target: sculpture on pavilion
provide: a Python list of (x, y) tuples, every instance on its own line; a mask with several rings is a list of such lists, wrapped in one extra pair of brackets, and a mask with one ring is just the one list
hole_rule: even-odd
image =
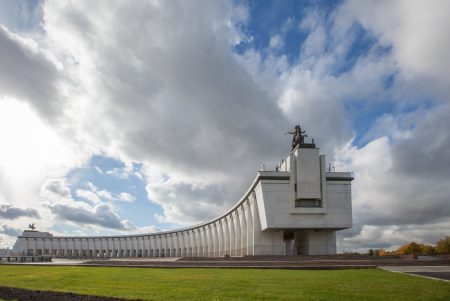
[(309, 136), (306, 133), (306, 131), (302, 131), (301, 127), (298, 125), (296, 125), (292, 131), (289, 131), (284, 134), (289, 134), (293, 135), (292, 145), (292, 149), (293, 151), (296, 147), (301, 145), (305, 143), (304, 138)]

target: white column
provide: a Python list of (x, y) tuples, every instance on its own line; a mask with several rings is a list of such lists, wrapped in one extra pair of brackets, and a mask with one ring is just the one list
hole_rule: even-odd
[(76, 253), (75, 239), (74, 238), (70, 239), (72, 240), (72, 255), (70, 256), (75, 257)]
[(164, 251), (164, 239), (162, 235), (159, 235), (159, 249), (158, 247), (159, 251), (159, 257), (162, 257), (164, 252), (163, 249)]
[(192, 230), (189, 230), (189, 235), (190, 255), (188, 256), (193, 257), (195, 257), (196, 256), (195, 249), (196, 246), (195, 239), (194, 229), (190, 229)]
[(196, 228), (195, 230), (195, 234), (196, 250), (196, 256), (198, 257), (202, 257), (202, 251), (201, 236), (201, 232), (200, 228)]
[(166, 234), (167, 246), (167, 257), (172, 257), (172, 249), (173, 247), (171, 239), (171, 234), (169, 233), (170, 234)]
[(260, 240), (262, 239), (260, 238), (261, 232), (261, 226), (260, 222), (258, 209), (256, 197), (254, 193), (253, 192), (251, 199), (251, 204), (250, 209), (251, 207), (251, 213), (253, 220), (253, 255), (260, 255), (261, 244)]
[(241, 231), (239, 219), (239, 214), (238, 210), (239, 210), (238, 208), (234, 211), (233, 220), (235, 228), (236, 249), (236, 256), (241, 256)]
[(171, 257), (171, 252), (170, 248), (171, 250), (170, 239), (170, 234), (165, 234), (166, 246), (165, 256), (167, 257)]
[(99, 238), (100, 246), (100, 251), (99, 249), (100, 255), (100, 257), (105, 257), (105, 253), (103, 253), (103, 239), (101, 238)]
[(220, 239), (218, 227), (219, 226), (218, 221), (215, 221), (212, 225), (213, 240), (214, 248), (214, 252), (213, 256), (215, 257), (219, 257), (220, 255), (220, 248), (221, 244), (220, 243)]
[(186, 256), (184, 252), (185, 252), (184, 249), (187, 248), (185, 237), (185, 232), (183, 231), (184, 232), (179, 232), (180, 248), (181, 248), (179, 256), (181, 257), (185, 257)]
[(86, 257), (90, 257), (91, 243), (91, 239), (87, 238), (86, 239)]
[(126, 241), (127, 251), (126, 250), (127, 256), (128, 258), (132, 258), (133, 256), (133, 241), (132, 237), (127, 237), (125, 241)]
[(181, 257), (189, 257), (189, 245), (190, 247), (189, 240), (189, 231), (183, 231), (182, 234), (182, 239), (184, 248), (182, 249), (181, 253)]
[(201, 256), (200, 253), (200, 235), (199, 228), (194, 228), (193, 231), (194, 246), (195, 252), (195, 257), (197, 257)]
[(247, 255), (247, 224), (245, 218), (245, 212), (244, 205), (241, 205), (239, 208), (239, 219), (240, 225), (241, 245), (241, 255), (243, 256)]
[(146, 251), (146, 257), (149, 258), (150, 256), (150, 237), (148, 234), (146, 237), (145, 235), (145, 239), (144, 243)]
[(227, 255), (231, 255), (231, 247), (230, 249), (231, 244), (229, 227), (228, 223), (228, 219), (229, 218), (225, 217), (221, 220), (222, 230), (224, 234), (224, 242), (223, 251), (224, 256)]
[(150, 237), (150, 255), (152, 258), (156, 257), (156, 237), (157, 236), (153, 235), (151, 236)]
[(154, 257), (160, 257), (160, 251), (159, 253), (160, 245), (161, 241), (159, 235), (155, 235), (155, 244)]
[(133, 237), (129, 237), (129, 245), (130, 253), (129, 257), (134, 258), (132, 257), (136, 257), (135, 252), (136, 249), (135, 244), (135, 238)]
[(201, 235), (199, 227), (192, 230), (194, 230), (195, 246), (196, 253), (196, 257), (200, 257), (202, 256), (201, 241)]
[(140, 241), (140, 245), (141, 257), (144, 258), (146, 257), (146, 236), (142, 235), (143, 236), (139, 236)]
[(246, 206), (245, 207), (245, 212), (247, 227), (247, 255), (254, 255), (253, 244), (254, 246), (253, 231), (253, 221), (251, 209), (251, 204), (248, 198), (245, 202)]
[(200, 246), (199, 239), (199, 232), (198, 228), (193, 228), (195, 229), (192, 229), (193, 249), (194, 258), (195, 257), (199, 257)]
[(183, 230), (182, 232), (178, 232), (178, 238), (180, 251), (179, 252), (179, 257), (185, 257), (184, 250), (186, 247), (185, 233)]
[(171, 234), (172, 246), (171, 257), (177, 257), (178, 247), (176, 232), (172, 233)]
[(179, 247), (178, 232), (174, 232), (170, 235), (172, 236), (173, 246), (173, 252), (172, 257), (179, 257)]
[(205, 228), (206, 236), (207, 252), (206, 256), (209, 257), (213, 257), (214, 255), (214, 247), (212, 233), (212, 226), (211, 224), (207, 224)]
[(202, 242), (202, 252), (201, 256), (203, 257), (207, 257), (208, 255), (208, 247), (206, 239), (206, 229), (204, 226), (200, 228), (201, 233), (200, 235)]
[(204, 246), (203, 257), (209, 257), (210, 250), (209, 237), (208, 225), (205, 225), (203, 228)]
[(170, 234), (165, 234), (166, 246), (166, 253), (165, 251), (166, 257), (171, 257), (171, 252), (170, 248), (171, 250), (170, 239)]
[(115, 254), (115, 239), (116, 238), (112, 237), (110, 239), (110, 244), (111, 252), (110, 254), (111, 258), (115, 258), (116, 257)]
[(216, 229), (218, 240), (219, 249), (218, 250), (218, 256), (223, 256), (224, 254), (225, 240), (225, 236), (223, 231), (222, 220), (218, 220), (216, 223)]
[(192, 230), (188, 230), (187, 233), (187, 256), (189, 257), (193, 257), (194, 252), (193, 239), (193, 235)]
[(164, 256), (167, 257), (169, 256), (168, 251), (168, 243), (167, 234), (164, 234), (163, 237), (163, 244), (164, 252)]
[(181, 252), (181, 257), (188, 257), (193, 255), (189, 253), (190, 244), (189, 239), (189, 231), (183, 231), (183, 244), (185, 249), (182, 249)]
[(123, 255), (122, 257), (124, 258), (128, 257), (128, 241), (127, 237), (123, 237), (122, 240)]
[(231, 214), (227, 216), (227, 222), (229, 231), (230, 247), (230, 256), (234, 256), (236, 254), (235, 249), (235, 231), (234, 227), (233, 218), (232, 214)]
[(192, 229), (189, 233), (189, 241), (191, 245), (191, 257), (196, 257), (197, 255), (197, 234), (195, 229)]
[(174, 256), (176, 257), (180, 257), (181, 255), (181, 243), (179, 235), (180, 235), (180, 232), (175, 232), (173, 237), (175, 246), (175, 252)]
[(173, 234), (172, 232), (173, 249), (174, 249), (173, 257), (179, 257), (180, 250), (180, 244), (178, 236), (178, 232), (174, 232)]

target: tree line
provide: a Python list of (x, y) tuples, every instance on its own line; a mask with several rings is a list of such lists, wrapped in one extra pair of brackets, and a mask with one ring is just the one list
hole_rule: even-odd
[(403, 255), (407, 254), (424, 255), (433, 255), (450, 254), (450, 236), (446, 236), (436, 242), (436, 245), (429, 245), (421, 243), (414, 242), (414, 241), (406, 244), (393, 251), (389, 251), (384, 249), (369, 249), (369, 255), (381, 256), (392, 255)]

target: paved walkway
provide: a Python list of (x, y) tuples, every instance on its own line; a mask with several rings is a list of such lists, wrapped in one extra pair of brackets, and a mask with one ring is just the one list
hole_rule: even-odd
[(385, 270), (394, 272), (398, 272), (416, 275), (450, 281), (450, 266), (381, 266), (378, 268)]

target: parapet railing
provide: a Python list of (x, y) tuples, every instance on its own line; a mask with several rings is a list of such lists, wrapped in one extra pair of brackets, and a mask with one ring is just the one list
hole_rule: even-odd
[(20, 256), (12, 255), (9, 255), (5, 256), (0, 256), (0, 262), (4, 263), (15, 262), (51, 262), (52, 260), (52, 256), (45, 255), (31, 256)]

